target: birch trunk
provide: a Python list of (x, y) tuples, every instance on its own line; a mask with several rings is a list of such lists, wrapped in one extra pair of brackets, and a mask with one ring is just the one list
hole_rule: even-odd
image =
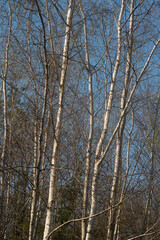
[[(36, 0), (36, 4), (38, 11), (42, 26), (43, 38), (43, 42), (44, 60), (44, 64), (45, 80), (44, 95), (44, 99), (42, 113), (41, 117), (40, 126), (38, 137), (38, 148), (37, 150), (36, 140), (37, 142), (36, 135), (37, 135), (35, 132), (35, 147), (34, 154), (35, 152), (34, 165), (34, 184), (32, 193), (31, 212), (30, 216), (29, 235), (29, 240), (32, 240), (35, 226), (36, 213), (37, 207), (38, 193), (39, 183), (39, 179), (41, 167), (42, 159), (42, 143), (44, 127), (45, 117), (46, 109), (47, 105), (48, 85), (49, 76), (48, 71), (47, 57), (46, 42), (45, 26), (43, 20), (43, 19), (39, 5), (37, 1)], [(37, 153), (38, 151), (38, 155)], [(37, 154), (37, 158), (36, 156)]]
[(38, 140), (38, 100), (36, 87), (35, 82), (34, 74), (32, 66), (31, 55), (30, 43), (29, 32), (30, 23), (30, 19), (29, 17), (28, 24), (28, 47), (29, 65), (30, 71), (32, 78), (34, 86), (35, 94), (35, 111), (34, 128), (34, 154), (33, 171), (33, 187), (32, 192), (31, 205), (30, 214), (29, 231), (29, 239), (32, 239), (34, 226), (35, 215), (35, 211), (36, 205), (35, 207), (36, 199), (36, 175), (37, 157), (37, 152), (38, 146), (37, 148)]
[[(120, 12), (117, 26), (118, 30), (118, 39), (117, 56), (115, 66), (113, 73), (112, 80), (111, 84), (110, 89), (107, 107), (104, 118), (103, 130), (100, 137), (99, 141), (97, 145), (95, 159), (95, 163), (93, 177), (92, 181), (91, 194), (91, 203), (90, 216), (91, 216), (95, 213), (96, 203), (96, 195), (97, 185), (99, 170), (100, 165), (103, 159), (104, 158), (100, 158), (102, 148), (105, 137), (108, 129), (108, 125), (109, 121), (110, 113), (112, 106), (113, 95), (114, 91), (115, 83), (119, 65), (120, 64), (121, 48), (121, 22), (123, 13), (124, 5), (124, 1), (122, 0), (121, 8)], [(93, 217), (89, 218), (87, 227), (86, 240), (87, 240), (91, 239), (92, 235), (93, 223)]]
[(107, 240), (115, 240), (116, 238), (115, 228), (116, 218), (116, 212), (118, 210), (114, 208), (115, 203), (116, 205), (116, 200), (118, 188), (120, 172), (121, 168), (122, 147), (123, 139), (123, 135), (126, 119), (126, 114), (123, 114), (124, 109), (126, 104), (126, 100), (130, 78), (130, 74), (131, 62), (132, 54), (133, 34), (133, 13), (134, 1), (132, 0), (131, 3), (130, 12), (130, 16), (129, 37), (128, 42), (127, 59), (126, 72), (124, 82), (124, 88), (121, 97), (120, 114), (122, 119), (120, 125), (119, 129), (117, 133), (116, 150), (115, 158), (114, 171), (112, 185), (110, 197), (110, 206), (111, 208), (109, 212), (108, 226), (107, 235)]
[[(87, 147), (86, 156), (85, 178), (84, 188), (83, 193), (83, 201), (82, 214), (82, 218), (83, 218), (85, 218), (87, 214), (88, 202), (88, 194), (90, 175), (91, 156), (92, 141), (93, 137), (94, 112), (93, 101), (92, 78), (92, 75), (90, 67), (89, 55), (88, 50), (88, 44), (87, 29), (86, 18), (83, 9), (82, 10), (81, 0), (79, 2), (80, 9), (83, 18), (84, 26), (85, 45), (84, 46), (85, 50), (86, 66), (88, 73), (88, 80), (89, 86), (88, 84), (89, 92), (89, 103), (90, 109), (89, 114), (90, 112), (89, 119), (90, 119), (89, 124), (89, 131)], [(82, 219), (81, 228), (81, 239), (84, 240), (86, 235), (86, 225), (87, 221), (83, 219)]]
[[(34, 157), (33, 174), (33, 180), (34, 178), (32, 193), (31, 208), (30, 212), (30, 216), (29, 233), (29, 240), (33, 239), (33, 235), (34, 225), (35, 216), (36, 200), (36, 174), (37, 158), (37, 119), (35, 119), (34, 126)], [(37, 103), (36, 106), (37, 108)]]
[(60, 81), (59, 86), (59, 105), (57, 115), (57, 119), (55, 129), (55, 137), (53, 145), (52, 159), (51, 164), (51, 171), (50, 175), (49, 188), (48, 201), (46, 217), (45, 224), (43, 239), (43, 240), (47, 240), (48, 239), (48, 235), (50, 231), (52, 217), (53, 209), (54, 198), (56, 177), (56, 166), (57, 162), (56, 159), (57, 151), (60, 135), (60, 131), (62, 119), (63, 109), (63, 102), (65, 86), (65, 81), (68, 64), (68, 56), (69, 48), (70, 36), (72, 17), (72, 10), (73, 0), (70, 0), (69, 3), (68, 7), (66, 31), (64, 44), (63, 55), (61, 73)]
[(132, 113), (132, 124), (130, 132), (129, 130), (128, 143), (127, 149), (126, 166), (126, 171), (124, 179), (121, 193), (118, 208), (117, 206), (117, 210), (115, 222), (114, 233), (113, 238), (118, 240), (119, 238), (119, 219), (122, 207), (124, 197), (125, 193), (125, 191), (127, 180), (129, 169), (129, 160), (130, 144), (131, 136), (133, 129), (134, 122), (133, 121), (133, 111)]
[(38, 220), (40, 216), (41, 208), (42, 197), (41, 197), (44, 181), (44, 173), (43, 169), (45, 168), (45, 154), (47, 145), (47, 141), (48, 135), (47, 128), (45, 134), (44, 146), (43, 150), (42, 163), (42, 173), (41, 175), (42, 179), (40, 183), (39, 196), (37, 198), (37, 203), (38, 201), (37, 206), (35, 219), (34, 223), (35, 221), (35, 224), (33, 230), (33, 239), (37, 238), (36, 237), (36, 235), (38, 224)]
[(118, 122), (108, 142), (106, 147), (103, 152), (99, 158), (95, 163), (93, 178), (92, 183), (91, 194), (91, 210), (93, 211), (90, 211), (89, 220), (87, 228), (86, 240), (91, 239), (92, 234), (91, 231), (93, 227), (93, 213), (95, 212), (96, 196), (96, 191), (98, 176), (100, 164), (101, 164), (107, 153), (117, 132), (119, 129), (123, 115), (125, 115), (125, 113), (129, 105), (137, 87), (145, 71), (148, 66), (151, 59), (154, 53), (160, 42), (160, 40), (159, 38), (153, 47), (147, 60), (132, 89), (129, 96), (125, 106), (121, 117), (120, 117)]
[(45, 132), (44, 143), (43, 151), (42, 156), (42, 171), (41, 175), (42, 181), (41, 179), (40, 185), (39, 194), (37, 202), (38, 202), (37, 207), (37, 209), (35, 221), (35, 226), (33, 232), (33, 239), (37, 238), (36, 237), (36, 235), (38, 224), (38, 220), (41, 214), (40, 215), (41, 211), (41, 208), (42, 196), (41, 196), (44, 184), (44, 171), (46, 162), (45, 159), (46, 150), (47, 146), (48, 134), (49, 123), (50, 121), (51, 109), (52, 97), (51, 95), (50, 102), (50, 106), (49, 108), (47, 120)]
[[(7, 175), (7, 188), (6, 199), (5, 214), (5, 223), (6, 227), (5, 228), (4, 239), (8, 239), (9, 226), (8, 222), (9, 214), (9, 210), (10, 190), (11, 183), (10, 176), (10, 172), (8, 172)], [(12, 118), (9, 123), (9, 142), (8, 146), (9, 148), (8, 152), (9, 158), (9, 164), (11, 164), (12, 160), (11, 152), (12, 142)], [(13, 100), (13, 95), (12, 97), (12, 102)]]
[(3, 238), (4, 238), (3, 234), (4, 234), (3, 224), (4, 218), (4, 196), (4, 168), (6, 151), (7, 141), (7, 104), (6, 87), (6, 83), (8, 71), (8, 59), (10, 43), (11, 30), (12, 26), (12, 16), (10, 4), (10, 1), (8, 1), (9, 13), (10, 14), (9, 25), (8, 37), (5, 50), (5, 57), (4, 66), (2, 70), (2, 79), (3, 97), (3, 124), (4, 128), (3, 137), (3, 141), (2, 152), (0, 162), (0, 203), (0, 235), (1, 233)]

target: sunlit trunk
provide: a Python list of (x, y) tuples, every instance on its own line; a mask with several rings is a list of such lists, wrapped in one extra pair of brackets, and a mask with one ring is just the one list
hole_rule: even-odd
[(93, 99), (92, 80), (92, 75), (90, 67), (89, 55), (88, 48), (88, 40), (87, 29), (86, 18), (83, 10), (81, 5), (81, 1), (79, 1), (79, 4), (80, 8), (84, 23), (84, 30), (85, 44), (84, 46), (85, 50), (86, 66), (88, 73), (88, 77), (89, 101), (89, 108), (90, 106), (89, 117), (90, 121), (89, 122), (89, 131), (87, 147), (86, 156), (85, 176), (84, 188), (83, 193), (83, 201), (82, 214), (81, 233), (81, 240), (84, 240), (86, 235), (86, 229), (87, 221), (83, 219), (87, 215), (88, 201), (88, 194), (89, 186), (90, 174), (91, 158), (92, 142), (93, 136), (94, 112)]
[(63, 109), (63, 101), (64, 97), (65, 83), (66, 75), (68, 64), (68, 56), (69, 48), (70, 36), (72, 17), (72, 8), (73, 2), (74, 1), (70, 0), (69, 3), (68, 7), (66, 31), (64, 45), (63, 54), (61, 75), (59, 85), (59, 100), (56, 125), (55, 128), (55, 139), (54, 139), (52, 156), (51, 165), (51, 170), (49, 184), (49, 188), (48, 201), (46, 217), (45, 224), (44, 232), (43, 236), (43, 240), (46, 240), (48, 235), (50, 231), (52, 218), (54, 201), (55, 195), (54, 197), (55, 192), (56, 174), (56, 169), (57, 161), (56, 161), (58, 146), (60, 135), (60, 131), (62, 119)]
[(134, 124), (134, 120), (133, 118), (134, 116), (132, 111), (132, 124), (131, 128), (129, 132), (128, 141), (126, 161), (126, 170), (124, 179), (122, 185), (121, 193), (120, 194), (119, 205), (118, 205), (116, 214), (115, 219), (115, 224), (113, 236), (114, 239), (117, 240), (119, 239), (119, 220), (122, 207), (123, 201), (125, 195), (125, 191), (127, 180), (128, 175), (129, 171), (129, 160), (130, 146), (131, 136), (133, 129)]
[(3, 135), (3, 141), (1, 157), (0, 162), (0, 234), (2, 234), (3, 238), (4, 231), (3, 224), (5, 212), (4, 211), (5, 207), (4, 202), (4, 189), (5, 191), (4, 184), (4, 169), (6, 152), (7, 142), (7, 102), (6, 83), (8, 71), (8, 59), (10, 43), (11, 32), (12, 24), (12, 16), (10, 4), (10, 1), (8, 1), (9, 13), (10, 13), (9, 24), (8, 36), (6, 45), (5, 52), (4, 66), (2, 70), (2, 80), (3, 98), (3, 128), (4, 126)]
[(117, 209), (113, 208), (116, 203), (118, 187), (120, 175), (121, 174), (122, 154), (123, 133), (124, 131), (126, 119), (126, 114), (123, 114), (124, 109), (125, 107), (128, 90), (130, 79), (131, 60), (132, 56), (133, 33), (133, 5), (134, 1), (132, 0), (130, 10), (130, 17), (129, 36), (127, 49), (126, 70), (124, 82), (124, 86), (123, 91), (121, 96), (120, 113), (122, 119), (120, 125), (119, 129), (117, 133), (116, 149), (115, 158), (114, 169), (112, 185), (111, 189), (110, 200), (110, 206), (111, 208), (109, 212), (108, 225), (107, 236), (107, 240), (116, 240), (116, 234), (115, 229)]
[[(122, 1), (122, 3), (118, 21), (118, 39), (117, 56), (115, 66), (113, 73), (112, 80), (111, 84), (110, 89), (107, 107), (104, 118), (103, 130), (100, 137), (96, 150), (95, 163), (93, 176), (91, 190), (91, 202), (90, 217), (95, 213), (96, 205), (97, 185), (99, 172), (99, 168), (102, 161), (102, 158), (100, 161), (99, 158), (100, 157), (103, 144), (108, 128), (109, 121), (111, 108), (112, 108), (112, 103), (114, 90), (116, 78), (118, 72), (118, 68), (120, 63), (121, 49), (121, 21), (123, 13), (124, 3), (124, 1)], [(93, 218), (91, 217), (88, 221), (87, 231), (86, 236), (86, 240), (87, 240), (91, 239), (92, 235), (93, 225)]]
[(34, 142), (35, 146), (34, 153), (34, 161), (33, 188), (32, 192), (31, 211), (30, 216), (29, 235), (29, 240), (32, 240), (33, 238), (34, 229), (36, 224), (35, 222), (36, 218), (37, 204), (38, 196), (39, 180), (42, 162), (42, 144), (44, 128), (45, 121), (45, 117), (47, 105), (48, 87), (49, 76), (48, 71), (47, 55), (46, 44), (46, 38), (45, 27), (42, 15), (38, 2), (36, 0), (36, 4), (42, 27), (43, 36), (43, 40), (44, 68), (45, 79), (44, 94), (44, 99), (42, 113), (40, 123), (40, 127), (39, 132), (37, 135), (37, 129), (36, 131), (37, 125), (37, 121), (35, 124), (35, 137)]

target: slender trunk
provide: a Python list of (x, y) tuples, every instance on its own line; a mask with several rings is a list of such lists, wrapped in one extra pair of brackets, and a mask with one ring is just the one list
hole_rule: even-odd
[(0, 202), (0, 237), (1, 235), (3, 239), (4, 237), (4, 231), (3, 224), (5, 211), (4, 213), (4, 205), (4, 172), (5, 156), (6, 152), (7, 136), (7, 105), (6, 86), (6, 82), (8, 70), (8, 58), (10, 43), (10, 39), (12, 23), (12, 16), (11, 12), (10, 1), (8, 1), (9, 11), (10, 15), (9, 24), (9, 28), (8, 37), (6, 45), (5, 54), (5, 58), (4, 67), (2, 71), (2, 79), (3, 97), (3, 123), (4, 127), (3, 140), (2, 152), (0, 162)]
[(122, 189), (120, 196), (119, 205), (118, 205), (116, 217), (115, 222), (114, 233), (113, 235), (115, 240), (117, 239), (118, 240), (119, 238), (119, 219), (122, 207), (123, 199), (124, 199), (125, 191), (127, 180), (129, 169), (129, 160), (130, 144), (131, 136), (133, 129), (134, 124), (133, 119), (133, 110), (132, 113), (132, 124), (130, 132), (129, 130), (128, 143), (127, 149), (126, 166), (126, 170), (124, 179)]
[[(33, 173), (33, 185), (32, 194), (31, 207), (30, 216), (29, 233), (29, 240), (33, 239), (33, 234), (34, 224), (35, 216), (36, 200), (36, 174), (37, 158), (37, 116), (35, 117), (34, 128), (34, 156)], [(37, 109), (37, 105), (36, 103), (36, 107)]]
[(46, 42), (46, 38), (45, 27), (41, 11), (38, 3), (37, 0), (36, 0), (36, 4), (37, 6), (38, 12), (42, 26), (43, 37), (43, 41), (44, 61), (44, 66), (45, 78), (44, 95), (44, 99), (42, 113), (41, 117), (40, 126), (38, 137), (38, 150), (36, 145), (36, 151), (38, 152), (37, 156), (38, 157), (34, 159), (34, 184), (32, 194), (31, 212), (30, 216), (29, 235), (29, 240), (32, 240), (35, 226), (36, 212), (38, 196), (39, 180), (41, 167), (42, 159), (42, 143), (44, 126), (46, 109), (47, 105), (48, 85), (49, 77), (48, 70), (47, 55)]
[(29, 231), (29, 239), (32, 239), (34, 226), (35, 215), (36, 201), (36, 175), (37, 157), (37, 152), (38, 146), (37, 148), (38, 142), (38, 100), (36, 87), (35, 82), (34, 74), (32, 66), (31, 55), (30, 42), (29, 35), (30, 19), (29, 17), (28, 24), (28, 46), (29, 52), (28, 54), (29, 58), (30, 74), (31, 74), (34, 86), (35, 94), (35, 111), (34, 128), (34, 154), (33, 171), (33, 187), (32, 192), (31, 205), (30, 214)]
[(129, 96), (126, 102), (125, 106), (121, 115), (113, 132), (111, 135), (111, 136), (108, 142), (106, 147), (105, 147), (103, 152), (100, 157), (99, 161), (99, 165), (102, 162), (106, 155), (109, 149), (116, 134), (120, 126), (123, 116), (124, 115), (125, 115), (127, 108), (128, 108), (137, 87), (142, 77), (148, 66), (153, 55), (155, 51), (159, 45), (160, 41), (160, 37), (154, 45), (147, 59), (145, 64), (142, 69), (137, 79), (136, 80), (135, 84), (133, 86)]
[(131, 16), (130, 16), (129, 37), (127, 55), (126, 72), (124, 82), (124, 87), (121, 98), (120, 113), (122, 117), (122, 118), (119, 129), (117, 133), (116, 150), (115, 158), (114, 171), (112, 185), (110, 197), (110, 206), (111, 208), (109, 212), (108, 226), (107, 233), (107, 240), (115, 240), (116, 238), (116, 233), (115, 229), (116, 225), (116, 217), (117, 209), (113, 208), (116, 203), (116, 201), (118, 189), (119, 180), (121, 168), (122, 146), (123, 140), (123, 135), (126, 119), (126, 113), (124, 116), (123, 113), (126, 104), (126, 100), (130, 78), (130, 71), (131, 65), (133, 37), (133, 5), (134, 1), (132, 0), (131, 5), (130, 12)]
[(41, 196), (44, 183), (44, 173), (43, 169), (45, 168), (45, 155), (47, 144), (47, 138), (48, 136), (47, 131), (46, 129), (44, 144), (43, 152), (42, 161), (42, 173), (41, 175), (42, 179), (40, 183), (39, 194), (37, 197), (37, 203), (36, 214), (34, 223), (35, 223), (33, 230), (33, 239), (36, 239), (36, 236), (38, 224), (38, 220), (40, 216), (41, 208), (42, 196)]
[(9, 202), (10, 192), (10, 179), (9, 181), (10, 177), (10, 172), (8, 172), (7, 177), (7, 188), (6, 197), (6, 201), (5, 206), (6, 204), (5, 209), (5, 226), (4, 239), (7, 239), (8, 228), (7, 224), (8, 218)]
[(57, 120), (55, 130), (55, 137), (53, 145), (53, 150), (51, 164), (51, 169), (49, 185), (48, 203), (45, 224), (43, 239), (43, 240), (47, 240), (48, 239), (48, 235), (50, 231), (52, 216), (55, 190), (56, 174), (56, 169), (57, 161), (56, 161), (58, 145), (60, 136), (60, 131), (62, 119), (63, 109), (63, 104), (65, 85), (65, 81), (68, 64), (68, 56), (69, 48), (70, 36), (72, 17), (72, 10), (73, 0), (70, 0), (69, 3), (67, 17), (67, 21), (65, 39), (64, 44), (63, 55), (60, 81), (59, 86), (59, 102), (57, 116)]
[[(91, 203), (90, 216), (92, 216), (95, 212), (96, 204), (97, 180), (98, 182), (99, 168), (101, 163), (103, 159), (104, 158), (100, 158), (102, 148), (105, 137), (108, 129), (108, 125), (109, 121), (110, 113), (112, 105), (113, 96), (116, 78), (118, 72), (118, 68), (120, 63), (121, 49), (121, 22), (123, 13), (124, 5), (124, 1), (122, 0), (122, 3), (118, 21), (118, 39), (117, 56), (115, 66), (113, 73), (111, 85), (109, 94), (108, 103), (106, 111), (104, 118), (103, 130), (100, 137), (99, 141), (97, 145), (96, 152), (95, 161), (94, 172), (92, 181), (91, 194)], [(93, 222), (93, 218), (89, 218), (88, 223), (86, 236), (86, 240), (88, 240), (92, 238)]]
[(121, 123), (121, 130), (120, 128), (117, 134), (116, 150), (116, 154), (114, 168), (114, 173), (112, 185), (110, 197), (110, 206), (111, 208), (109, 212), (108, 227), (107, 236), (107, 240), (115, 239), (114, 238), (115, 221), (116, 215), (116, 210), (114, 207), (117, 195), (118, 187), (119, 178), (121, 165), (121, 156), (122, 144), (122, 140), (121, 138), (123, 133), (124, 127), (124, 119)]
[[(93, 115), (94, 117), (93, 108), (93, 102), (92, 85), (92, 77), (90, 72), (89, 74), (89, 83), (90, 107), (90, 126), (88, 140), (87, 146), (86, 159), (85, 177), (84, 189), (83, 196), (83, 205), (82, 214), (82, 218), (86, 217), (88, 204), (88, 194), (89, 184), (90, 174), (91, 156), (91, 150), (93, 135)], [(86, 232), (86, 220), (82, 220), (82, 240), (86, 239), (85, 238)]]
[[(10, 176), (10, 172), (8, 172), (7, 175), (7, 190), (6, 197), (7, 195), (6, 199), (5, 214), (5, 223), (6, 227), (5, 228), (4, 239), (8, 239), (8, 232), (9, 228), (8, 221), (9, 211), (9, 207), (10, 191), (10, 183), (11, 185)], [(11, 149), (12, 145), (12, 120), (11, 118), (9, 125), (9, 142), (8, 146), (9, 150), (8, 149), (9, 161), (10, 166), (12, 163)], [(13, 95), (12, 97), (12, 102), (13, 100)]]
[(49, 124), (50, 120), (51, 108), (52, 96), (50, 99), (50, 108), (49, 108), (47, 120), (45, 132), (44, 143), (43, 151), (42, 156), (42, 171), (41, 176), (42, 178), (40, 184), (40, 191), (39, 189), (40, 194), (39, 194), (37, 202), (38, 202), (37, 207), (37, 209), (35, 221), (35, 226), (33, 232), (33, 239), (37, 238), (36, 237), (36, 235), (38, 224), (38, 220), (40, 216), (41, 210), (41, 208), (42, 196), (41, 196), (43, 188), (44, 182), (44, 171), (46, 162), (45, 159), (46, 150), (47, 146), (48, 132)]
[(3, 142), (1, 158), (0, 167), (1, 171), (0, 172), (0, 235), (3, 234), (3, 227), (4, 205), (4, 169), (5, 153), (6, 149), (7, 133), (7, 111), (6, 88), (6, 77), (7, 76), (3, 75), (3, 100), (4, 108), (3, 112), (4, 116), (3, 117), (4, 125)]
[[(81, 1), (79, 1), (79, 4), (80, 8), (84, 23), (84, 29), (85, 43), (84, 47), (85, 49), (86, 67), (88, 72), (89, 94), (90, 116), (89, 114), (90, 121), (89, 126), (89, 131), (87, 147), (86, 156), (85, 178), (85, 180), (83, 194), (83, 201), (82, 214), (82, 218), (86, 217), (87, 213), (88, 203), (88, 194), (90, 175), (91, 156), (91, 151), (93, 135), (93, 127), (94, 121), (93, 123), (94, 117), (93, 96), (92, 83), (92, 75), (90, 67), (89, 55), (88, 50), (88, 42), (87, 31), (86, 18), (81, 5)], [(81, 239), (84, 240), (86, 235), (86, 225), (87, 221), (83, 219), (81, 225)]]
[[(108, 151), (117, 132), (120, 126), (122, 119), (123, 115), (125, 115), (127, 109), (131, 101), (137, 87), (144, 73), (147, 68), (154, 53), (160, 42), (160, 37), (154, 45), (143, 68), (140, 73), (131, 91), (127, 101), (126, 102), (124, 109), (122, 113), (122, 116), (120, 117), (118, 122), (103, 152), (100, 157), (96, 156), (94, 169), (94, 173), (92, 182), (91, 191), (91, 206), (90, 217), (88, 222), (87, 231), (86, 240), (91, 239), (92, 234), (91, 232), (93, 228), (93, 220), (92, 213), (96, 212), (95, 211), (95, 202), (97, 182), (98, 178), (99, 168)], [(104, 132), (106, 131), (106, 126), (108, 126), (108, 124), (105, 125), (105, 129), (103, 126), (103, 130), (101, 136), (101, 137), (97, 146), (97, 153), (99, 149), (98, 147), (101, 146), (100, 142), (104, 142), (103, 141)], [(111, 96), (109, 93), (109, 100)], [(107, 119), (107, 117), (104, 118)]]
[[(54, 49), (54, 45), (53, 38), (52, 28), (50, 20), (48, 4), (48, 1), (46, 1), (46, 9), (48, 20), (48, 27), (50, 39), (50, 43), (52, 55), (53, 67), (54, 71), (53, 75), (54, 74), (56, 82), (60, 83), (59, 82), (58, 65), (59, 65), (58, 63), (59, 59), (57, 57), (56, 53), (56, 49)], [(58, 202), (57, 193), (57, 170), (56, 172), (55, 181), (54, 194), (55, 198), (54, 196), (54, 212), (53, 216), (54, 215), (52, 219), (53, 223), (55, 223), (56, 217), (56, 213), (58, 204), (57, 200)], [(53, 117), (53, 112), (52, 115), (52, 124), (54, 133), (55, 135), (55, 129)], [(51, 98), (50, 105), (50, 110), (51, 112), (52, 105), (53, 93)], [(58, 156), (57, 158), (57, 169), (58, 167)], [(53, 89), (53, 86), (50, 87)], [(54, 135), (53, 137), (55, 137)]]

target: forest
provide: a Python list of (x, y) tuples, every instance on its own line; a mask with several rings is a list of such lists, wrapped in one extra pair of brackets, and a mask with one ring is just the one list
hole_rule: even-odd
[(0, 240), (141, 240), (160, 240), (160, 1), (156, 0), (46, 0), (0, 0), (0, 11), (0, 142)]

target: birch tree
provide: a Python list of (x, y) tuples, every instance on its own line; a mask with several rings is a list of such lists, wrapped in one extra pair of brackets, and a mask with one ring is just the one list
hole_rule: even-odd
[[(114, 171), (113, 183), (111, 193), (111, 203), (114, 198), (113, 197), (117, 189), (118, 177), (121, 151), (123, 131), (125, 122), (125, 114), (128, 107), (138, 85), (148, 65), (155, 50), (159, 44), (159, 39), (155, 44), (151, 52), (134, 85), (127, 100), (125, 100), (127, 95), (127, 86), (129, 83), (129, 77), (131, 64), (131, 60), (133, 32), (133, 11), (140, 5), (138, 4), (133, 10), (133, 0), (131, 3), (130, 25), (129, 34), (129, 45), (128, 50), (126, 72), (124, 86), (125, 86), (122, 94), (121, 103), (121, 109), (122, 109), (119, 120), (115, 128), (111, 137), (108, 142), (107, 146), (104, 151), (100, 156), (100, 151), (102, 148), (102, 144), (107, 132), (107, 128), (109, 120), (110, 113), (112, 106), (113, 92), (115, 84), (118, 68), (121, 58), (121, 43), (122, 36), (121, 33), (123, 24), (121, 27), (121, 22), (125, 5), (125, 4), (122, 0), (121, 8), (117, 25), (118, 33), (118, 42), (117, 57), (115, 67), (113, 73), (109, 96), (108, 99), (108, 105), (106, 113), (105, 113), (103, 129), (100, 139), (97, 145), (95, 159), (94, 172), (92, 181), (91, 194), (91, 202), (90, 217), (95, 213), (96, 203), (96, 190), (99, 172), (99, 168), (107, 152), (115, 134), (119, 135), (121, 130), (121, 139), (117, 140), (117, 148)], [(87, 232), (86, 236), (86, 240), (91, 239), (93, 227), (93, 218), (91, 217), (88, 222)], [(107, 239), (111, 239), (117, 236), (113, 236), (114, 230), (110, 235), (111, 219), (111, 213), (109, 221), (109, 228), (108, 232)], [(110, 213), (114, 212), (111, 209)], [(113, 221), (112, 224), (116, 224)], [(111, 208), (114, 206), (112, 204)]]
[(60, 131), (63, 113), (63, 104), (65, 85), (66, 75), (68, 64), (69, 45), (70, 39), (71, 26), (72, 22), (73, 1), (71, 0), (69, 2), (67, 15), (66, 26), (66, 30), (64, 43), (63, 56), (62, 62), (61, 73), (59, 84), (59, 100), (57, 116), (57, 120), (55, 128), (55, 137), (53, 145), (53, 149), (51, 165), (51, 169), (49, 185), (48, 201), (46, 218), (45, 223), (45, 227), (44, 232), (43, 239), (46, 240), (50, 230), (52, 218), (53, 210), (55, 188), (56, 166), (57, 162), (56, 161), (58, 144), (60, 135)]
[[(103, 158), (100, 158), (103, 142), (107, 132), (110, 114), (111, 109), (112, 105), (113, 95), (115, 83), (119, 65), (120, 64), (121, 48), (121, 22), (123, 14), (124, 6), (124, 1), (122, 1), (119, 17), (117, 25), (118, 37), (117, 56), (115, 67), (113, 72), (112, 81), (110, 86), (110, 90), (107, 107), (104, 117), (103, 130), (100, 137), (96, 150), (95, 159), (94, 173), (92, 181), (91, 194), (91, 203), (90, 216), (91, 216), (95, 213), (96, 203), (96, 192), (98, 176), (99, 172), (99, 168)], [(91, 239), (93, 224), (93, 218), (90, 218), (88, 222), (86, 237), (86, 240), (87, 240)]]
[[(34, 166), (34, 186), (32, 196), (31, 212), (30, 217), (29, 240), (31, 240), (33, 239), (33, 232), (35, 224), (36, 211), (37, 197), (37, 193), (39, 185), (39, 178), (42, 162), (42, 142), (44, 126), (44, 122), (46, 110), (47, 101), (48, 85), (49, 78), (48, 71), (47, 55), (46, 44), (46, 38), (45, 27), (42, 15), (41, 10), (37, 1), (36, 0), (36, 4), (38, 11), (39, 16), (41, 21), (42, 27), (43, 37), (44, 65), (45, 82), (44, 95), (44, 100), (42, 114), (40, 123), (40, 127), (38, 137), (38, 150), (37, 147), (37, 124), (35, 121), (35, 138), (34, 161), (35, 161)], [(38, 158), (36, 157), (37, 155), (38, 152)]]
[(81, 1), (79, 1), (80, 10), (83, 18), (84, 24), (84, 31), (85, 41), (84, 45), (85, 51), (86, 64), (86, 68), (88, 73), (88, 81), (89, 87), (88, 85), (89, 93), (89, 119), (90, 117), (89, 124), (89, 131), (87, 147), (86, 156), (86, 162), (85, 175), (85, 179), (83, 197), (83, 201), (82, 218), (81, 235), (81, 239), (84, 240), (86, 235), (86, 221), (83, 219), (86, 217), (88, 205), (88, 198), (89, 182), (90, 176), (91, 158), (92, 142), (93, 138), (94, 118), (94, 108), (93, 103), (92, 76), (92, 71), (90, 65), (89, 55), (88, 48), (88, 41), (87, 26), (86, 19), (82, 6)]
[(0, 117), (1, 146), (0, 150), (1, 160), (0, 172), (1, 188), (3, 211), (1, 230), (2, 234), (1, 238), (21, 240), (62, 239), (105, 239), (110, 240), (143, 238), (151, 236), (158, 239), (159, 190), (159, 151), (158, 109), (157, 96), (159, 80), (159, 34), (158, 1), (98, 1), (93, 0), (63, 1), (44, 0), (36, 1), (7, 1), (2, 0), (0, 20), (0, 49), (2, 57), (0, 61), (2, 84), (1, 88)]
[(7, 40), (5, 44), (6, 45), (4, 55), (4, 61), (1, 74), (2, 78), (3, 99), (3, 122), (4, 126), (3, 141), (2, 151), (1, 155), (0, 166), (0, 207), (0, 234), (2, 234), (2, 238), (4, 237), (3, 234), (2, 229), (4, 228), (3, 224), (5, 212), (4, 211), (5, 207), (4, 202), (4, 189), (5, 191), (4, 179), (5, 175), (4, 174), (4, 168), (6, 160), (6, 156), (7, 138), (7, 95), (6, 84), (8, 71), (9, 59), (9, 51), (11, 34), (12, 22), (12, 13), (10, 3), (10, 1), (8, 1), (9, 17), (9, 24)]
[(117, 195), (118, 185), (121, 168), (122, 149), (123, 135), (126, 119), (126, 115), (122, 116), (123, 112), (126, 102), (127, 94), (130, 81), (130, 74), (131, 64), (132, 54), (133, 34), (133, 23), (134, 15), (133, 11), (134, 7), (134, 1), (131, 1), (130, 12), (130, 22), (128, 34), (128, 42), (127, 51), (126, 68), (124, 80), (124, 87), (121, 96), (120, 114), (121, 114), (122, 118), (117, 134), (116, 149), (115, 158), (114, 169), (112, 185), (110, 197), (110, 203), (111, 209), (109, 212), (108, 227), (107, 240), (110, 239), (116, 239), (115, 228), (115, 211), (114, 207)]

